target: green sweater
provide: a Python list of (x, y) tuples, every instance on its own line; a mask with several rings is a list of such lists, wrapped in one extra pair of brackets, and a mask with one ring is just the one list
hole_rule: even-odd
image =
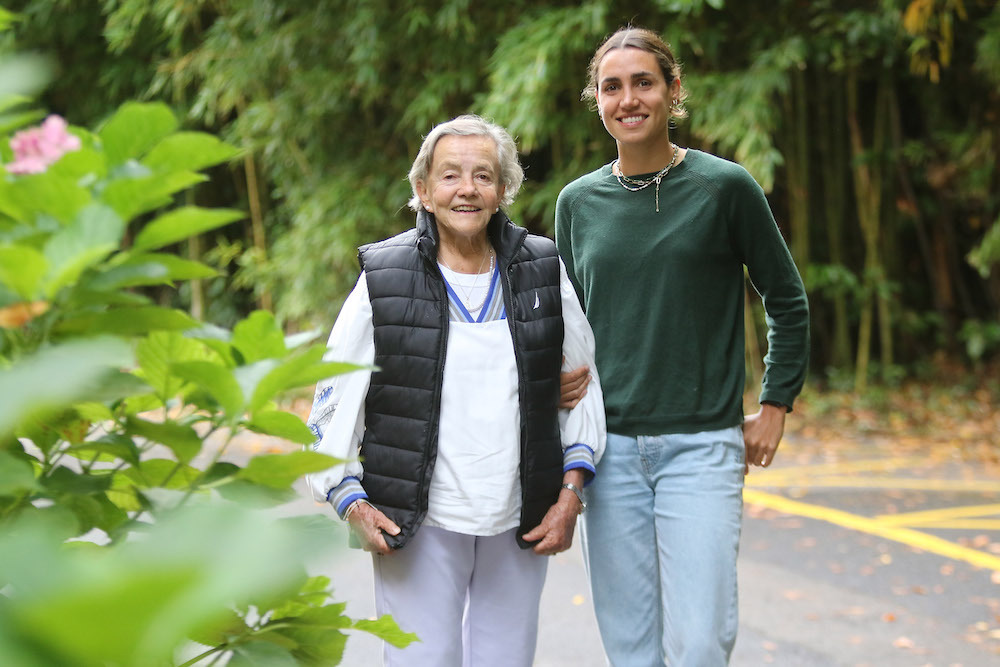
[(803, 284), (760, 187), (742, 166), (692, 148), (659, 185), (659, 214), (655, 210), (655, 184), (637, 192), (625, 191), (607, 165), (566, 185), (557, 200), (556, 242), (596, 336), (596, 362), (604, 394), (609, 432), (635, 436), (715, 430), (741, 424), (744, 377), (744, 265), (764, 304), (769, 334), (761, 401), (772, 400), (791, 407), (803, 384), (808, 363), (809, 343), (808, 303)]

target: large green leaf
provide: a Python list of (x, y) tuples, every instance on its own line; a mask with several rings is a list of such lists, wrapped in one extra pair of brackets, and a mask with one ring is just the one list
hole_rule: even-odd
[(130, 159), (137, 159), (177, 128), (177, 121), (172, 111), (164, 103), (141, 103), (132, 102), (122, 105), (98, 132), (110, 165), (118, 165)]
[(183, 490), (188, 488), (203, 474), (197, 468), (168, 459), (155, 458), (143, 460), (139, 465), (121, 471), (119, 475), (131, 481), (140, 488), (156, 488), (161, 487), (173, 490)]
[(128, 221), (138, 215), (170, 204), (172, 195), (200, 182), (207, 180), (203, 175), (192, 172), (172, 172), (164, 175), (153, 175), (136, 178), (122, 178), (112, 181), (102, 193), (102, 200), (114, 209), (123, 219)]
[(91, 194), (72, 179), (51, 174), (38, 174), (19, 176), (12, 179), (0, 179), (0, 213), (4, 213), (18, 221), (34, 223), (40, 214), (46, 214), (64, 224), (68, 224), (84, 206), (91, 202)]
[(343, 606), (339, 604), (309, 609), (292, 622), (285, 621), (289, 627), (281, 629), (280, 633), (294, 640), (299, 646), (294, 652), (297, 659), (306, 664), (340, 664), (348, 636), (342, 631), (351, 627), (351, 619), (343, 614)]
[(281, 438), (301, 444), (309, 444), (315, 441), (315, 436), (299, 417), (291, 413), (275, 410), (263, 410), (254, 414), (252, 418), (246, 425), (252, 431)]
[(6, 285), (26, 301), (36, 298), (41, 280), (48, 267), (48, 263), (44, 255), (30, 246), (13, 244), (0, 246), (0, 282)]
[(59, 408), (90, 397), (110, 371), (133, 364), (131, 349), (126, 342), (109, 338), (96, 338), (70, 342), (47, 348), (0, 372), (0, 432), (0, 436), (11, 431), (28, 416), (40, 410)]
[(238, 645), (234, 650), (232, 659), (227, 663), (230, 667), (298, 667), (303, 664), (293, 656), (289, 649), (276, 644), (264, 637), (251, 642)]
[[(325, 353), (324, 346), (315, 346), (302, 353), (294, 356), (269, 369), (266, 374), (259, 378), (255, 384), (248, 407), (249, 412), (254, 413), (279, 394), (291, 389), (312, 385), (321, 380), (337, 375), (367, 368), (359, 365), (343, 362), (323, 362), (322, 358)], [(244, 394), (247, 395), (247, 389), (244, 385)]]
[(288, 488), (298, 479), (307, 474), (328, 469), (337, 463), (338, 459), (311, 451), (297, 451), (284, 454), (274, 454), (262, 455), (251, 458), (245, 467), (237, 474), (241, 478), (278, 489)]
[(73, 512), (78, 521), (80, 534), (86, 533), (93, 528), (98, 528), (110, 534), (127, 520), (128, 516), (124, 510), (116, 505), (103, 493), (98, 494), (78, 495), (65, 496), (59, 499), (59, 503)]
[(136, 250), (147, 250), (159, 248), (188, 238), (245, 217), (243, 212), (231, 209), (210, 209), (195, 207), (183, 207), (171, 211), (157, 218), (144, 227), (135, 240), (134, 246)]
[(227, 416), (232, 420), (238, 419), (243, 413), (244, 398), (240, 386), (231, 370), (221, 364), (208, 361), (189, 361), (174, 364), (170, 367), (178, 377), (193, 383), (213, 397), (219, 404)]
[(127, 258), (87, 282), (88, 286), (93, 289), (108, 290), (147, 285), (171, 284), (175, 281), (207, 278), (217, 276), (218, 271), (200, 262), (185, 259), (165, 253), (144, 253)]
[(145, 529), (142, 539), (126, 541), (100, 551), (65, 550), (54, 536), (62, 534), (37, 521), (18, 530), (0, 531), (0, 578), (19, 592), (4, 604), (4, 632), (12, 632), (29, 645), (40, 645), (60, 657), (49, 665), (147, 665), (176, 664), (171, 658), (197, 628), (224, 626), (232, 617), (230, 609), (256, 597), (283, 598), (296, 593), (302, 580), (301, 563), (288, 553), (317, 553), (332, 546), (332, 538), (298, 534), (284, 525), (233, 506), (203, 505), (166, 517)]
[(198, 342), (175, 331), (154, 331), (138, 343), (135, 356), (139, 362), (142, 376), (154, 389), (157, 395), (166, 400), (176, 396), (184, 385), (184, 380), (174, 375), (170, 366), (177, 362), (200, 360), (206, 359), (206, 352)]
[(30, 464), (24, 458), (15, 456), (0, 450), (0, 496), (9, 496), (33, 490), (38, 487), (34, 472)]
[(72, 223), (51, 237), (45, 247), (45, 254), (50, 270), (45, 279), (45, 291), (50, 299), (64, 286), (74, 283), (85, 269), (101, 261), (119, 245), (124, 231), (124, 223), (113, 210), (105, 206), (94, 204), (84, 208)]
[(90, 440), (67, 449), (67, 453), (78, 458), (91, 458), (96, 455), (101, 456), (108, 460), (121, 460), (133, 465), (139, 465), (139, 451), (131, 437), (117, 434), (108, 434), (98, 439)]
[(170, 421), (160, 422), (151, 422), (135, 417), (129, 417), (126, 424), (130, 433), (164, 445), (173, 451), (179, 462), (188, 463), (200, 453), (203, 444), (200, 436), (189, 426)]
[(83, 495), (102, 493), (111, 487), (111, 475), (107, 473), (95, 474), (78, 473), (64, 466), (58, 466), (39, 481), (43, 487), (52, 494), (60, 495), (64, 494)]
[(140, 335), (159, 330), (181, 331), (196, 326), (197, 322), (185, 313), (178, 310), (153, 306), (135, 308), (122, 308), (100, 313), (85, 313), (68, 318), (56, 326), (56, 331), (66, 334), (107, 333), (124, 336)]
[(419, 640), (416, 634), (402, 631), (394, 619), (390, 616), (385, 615), (376, 620), (361, 619), (353, 623), (353, 628), (368, 632), (378, 637), (399, 648), (404, 648), (414, 641)]
[(78, 183), (91, 183), (107, 176), (107, 168), (105, 155), (92, 146), (93, 141), (85, 133), (83, 137), (84, 144), (80, 149), (66, 153), (54, 164), (48, 168), (47, 173), (70, 179)]
[(165, 138), (154, 147), (141, 162), (155, 171), (175, 171), (180, 170), (199, 171), (207, 167), (230, 160), (239, 155), (240, 150), (209, 134), (197, 132), (177, 132)]
[(231, 342), (240, 352), (245, 363), (249, 364), (263, 359), (283, 357), (287, 351), (284, 340), (284, 336), (273, 315), (267, 311), (259, 310), (252, 313), (234, 327)]

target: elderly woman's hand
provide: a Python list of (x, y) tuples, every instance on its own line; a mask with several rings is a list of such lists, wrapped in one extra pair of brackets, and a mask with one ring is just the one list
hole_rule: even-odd
[[(582, 510), (579, 498), (572, 490), (563, 488), (556, 503), (550, 507), (540, 524), (524, 535), (526, 541), (540, 540), (532, 547), (535, 553), (541, 555), (553, 555), (569, 549), (572, 544), (577, 518)], [(564, 481), (572, 484), (582, 489), (584, 476), (580, 469), (567, 471)]]
[(349, 521), (351, 528), (361, 541), (363, 550), (385, 555), (391, 553), (392, 549), (387, 544), (382, 534), (382, 530), (391, 535), (397, 535), (400, 531), (399, 527), (378, 509), (366, 502), (360, 502), (358, 507), (350, 514)]

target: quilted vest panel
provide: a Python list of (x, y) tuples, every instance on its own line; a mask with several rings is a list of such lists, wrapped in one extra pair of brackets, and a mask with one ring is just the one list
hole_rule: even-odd
[[(448, 329), (447, 293), (436, 264), (435, 231), (426, 215), (418, 214), (417, 228), (360, 249), (359, 258), (366, 275), (373, 312), (376, 366), (366, 401), (366, 429), (361, 448), (365, 471), (362, 483), (371, 501), (402, 529), (398, 536), (385, 536), (390, 547), (401, 548), (416, 531), (426, 515), (430, 482), (437, 454), (438, 422)], [(562, 477), (562, 451), (557, 417), (563, 332), (558, 261), (554, 244), (548, 239), (529, 235), (498, 213), (488, 227), (499, 260), (505, 304), (518, 368), (521, 421), (521, 471), (522, 515), (516, 538), (521, 547), (531, 546), (521, 536), (537, 525), (558, 496)]]

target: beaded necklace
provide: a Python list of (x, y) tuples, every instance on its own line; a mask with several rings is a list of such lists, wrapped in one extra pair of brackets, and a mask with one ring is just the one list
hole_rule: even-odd
[(658, 197), (661, 180), (666, 177), (670, 170), (674, 165), (678, 156), (679, 148), (675, 144), (671, 143), (673, 150), (672, 158), (669, 164), (656, 174), (648, 179), (635, 179), (625, 176), (622, 172), (620, 166), (620, 160), (616, 159), (612, 164), (612, 171), (623, 188), (632, 192), (636, 192), (642, 190), (655, 183), (655, 200), (656, 212), (659, 212), (659, 206)]

